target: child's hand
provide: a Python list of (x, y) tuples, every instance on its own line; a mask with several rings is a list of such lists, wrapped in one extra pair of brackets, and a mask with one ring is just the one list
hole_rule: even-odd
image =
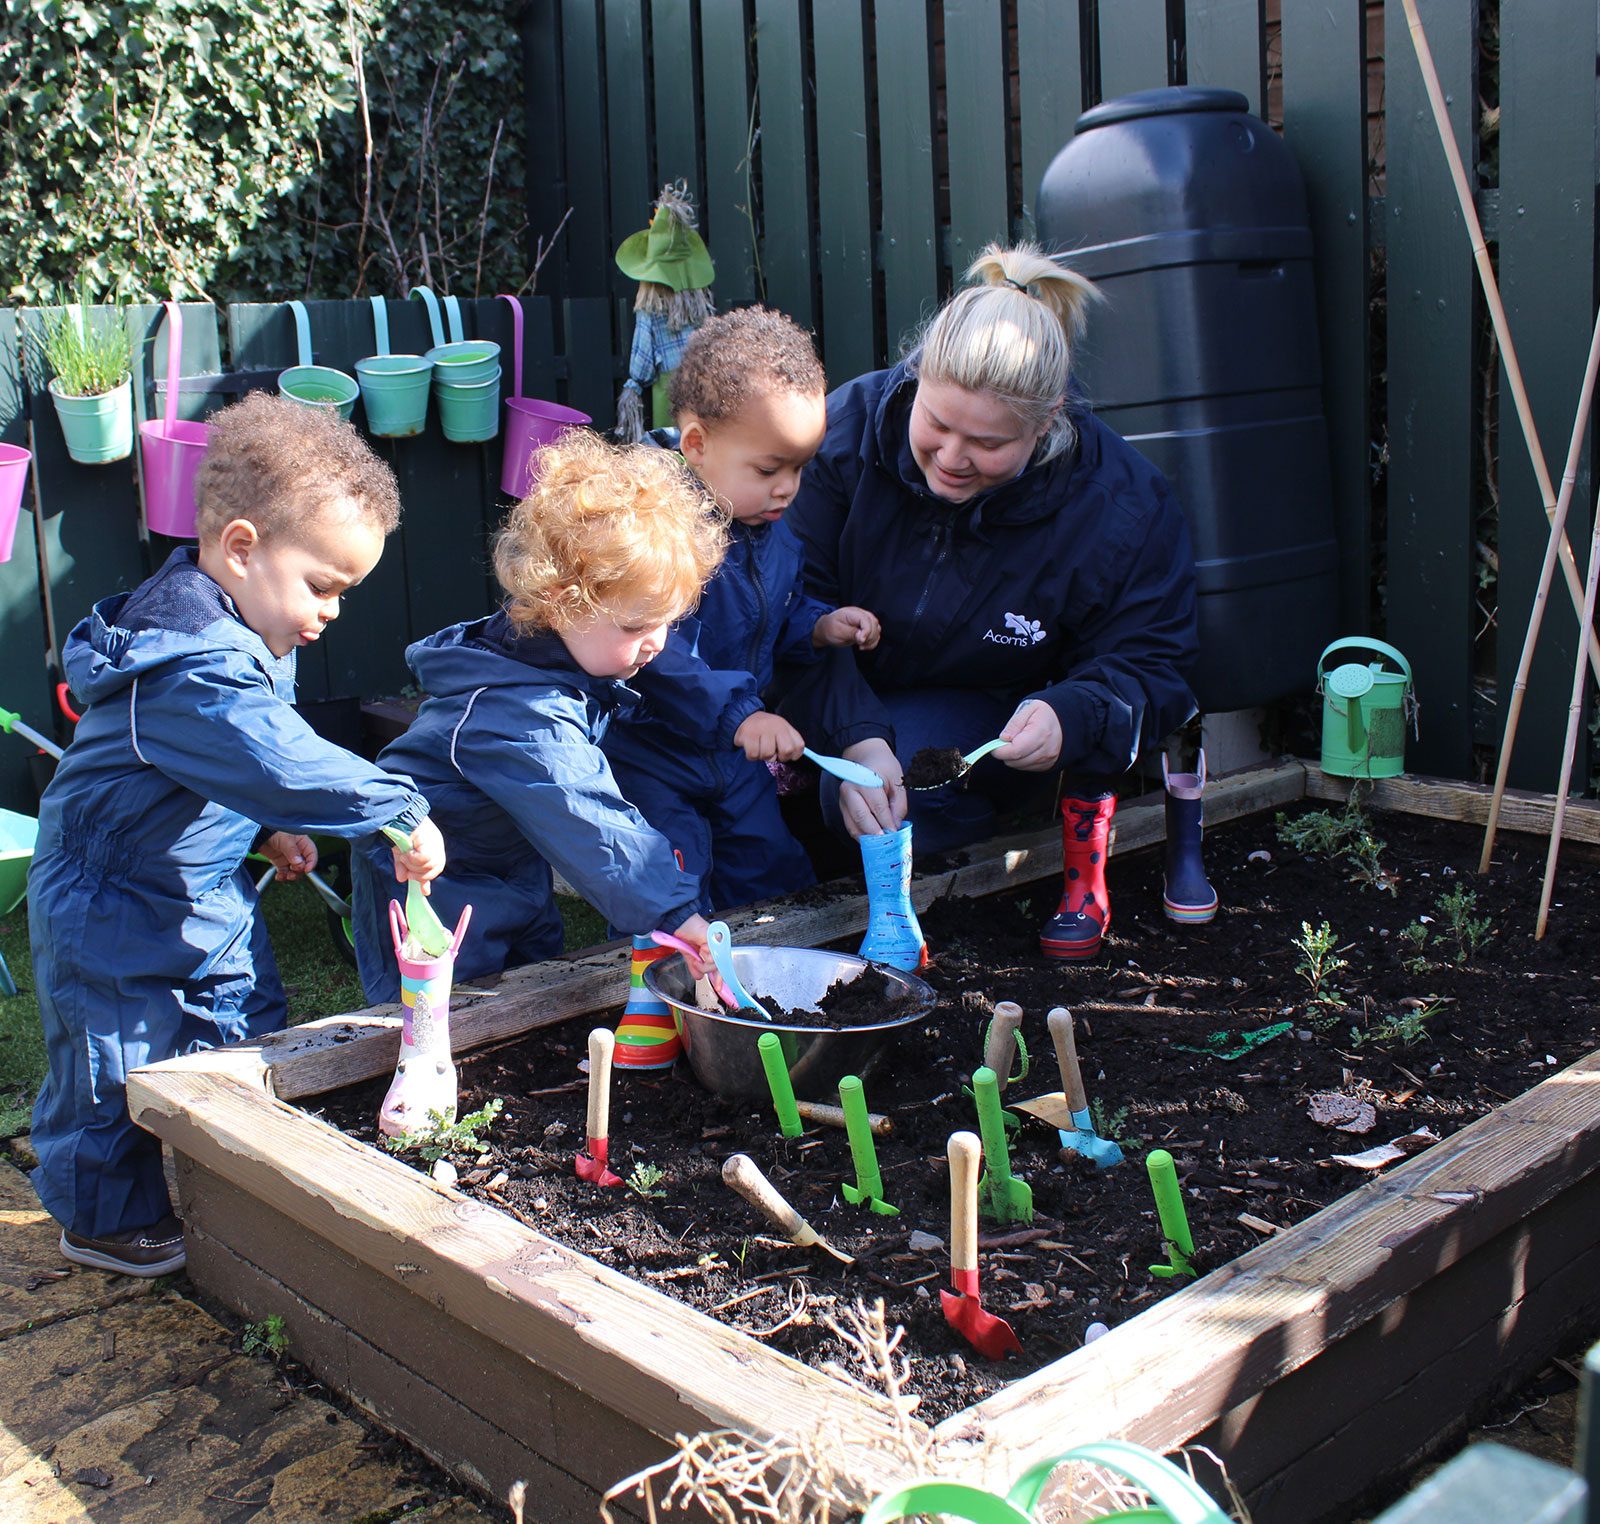
[(1039, 700), (1027, 700), (1020, 706), (1000, 733), (1007, 744), (993, 752), (994, 759), (1014, 769), (1033, 772), (1048, 771), (1058, 764), (1064, 741), (1060, 720), (1052, 706)]
[(903, 769), (892, 748), (882, 738), (870, 738), (844, 748), (843, 756), (871, 769), (884, 779), (884, 789), (865, 789), (849, 783), (840, 783), (839, 804), (846, 828), (852, 837), (897, 831), (905, 819), (910, 805), (903, 781)]
[(294, 882), (315, 869), (318, 861), (318, 852), (314, 842), (308, 836), (280, 831), (272, 834), (261, 845), (260, 852), (272, 865), (279, 880), (285, 883)]
[(430, 819), (425, 818), (410, 831), (412, 850), (404, 854), (397, 848), (393, 849), (395, 869), (397, 881), (402, 883), (414, 880), (422, 883), (426, 893), (428, 883), (443, 871), (446, 859), (444, 842), (440, 832)]
[(881, 626), (877, 616), (868, 610), (854, 606), (845, 606), (819, 618), (812, 632), (812, 644), (819, 648), (831, 646), (853, 646), (862, 650), (871, 650), (878, 645), (881, 634)]
[(742, 748), (750, 760), (760, 762), (772, 760), (791, 761), (799, 758), (804, 748), (804, 739), (796, 729), (778, 715), (762, 710), (752, 714), (743, 721), (734, 734), (734, 745)]
[(676, 928), (674, 934), (694, 949), (694, 955), (684, 954), (685, 960), (693, 977), (697, 980), (705, 976), (713, 964), (708, 943), (709, 925), (702, 916), (696, 913)]

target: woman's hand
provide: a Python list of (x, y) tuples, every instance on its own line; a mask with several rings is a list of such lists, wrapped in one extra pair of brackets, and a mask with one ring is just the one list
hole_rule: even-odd
[(695, 913), (675, 929), (674, 934), (694, 949), (693, 955), (687, 953), (683, 955), (692, 977), (698, 980), (705, 977), (713, 962), (708, 943), (709, 925), (701, 915)]
[(1047, 771), (1057, 766), (1064, 740), (1059, 717), (1051, 706), (1039, 700), (1028, 700), (1018, 708), (1000, 734), (1007, 743), (992, 754), (996, 760), (1018, 770), (1034, 772)]
[(778, 715), (762, 710), (750, 714), (740, 725), (733, 736), (734, 745), (743, 749), (748, 759), (757, 762), (773, 760), (792, 761), (800, 757), (804, 748), (804, 739), (794, 727)]
[(313, 841), (305, 835), (279, 831), (272, 834), (261, 844), (260, 852), (272, 865), (279, 880), (285, 883), (294, 882), (315, 869), (318, 861), (318, 851)]
[(876, 647), (881, 637), (881, 625), (876, 615), (868, 610), (855, 606), (843, 606), (818, 619), (813, 629), (812, 644), (819, 648), (834, 646), (851, 646), (863, 650), (870, 650)]
[(430, 819), (425, 818), (409, 831), (412, 844), (411, 852), (402, 853), (398, 847), (393, 849), (396, 878), (398, 882), (418, 881), (427, 894), (429, 883), (443, 871), (446, 859), (445, 846), (442, 835)]
[(884, 789), (864, 789), (849, 783), (840, 783), (839, 802), (845, 826), (853, 838), (896, 831), (904, 822), (909, 804), (903, 781), (903, 769), (893, 749), (882, 738), (871, 738), (846, 747), (843, 756), (876, 772), (884, 781)]

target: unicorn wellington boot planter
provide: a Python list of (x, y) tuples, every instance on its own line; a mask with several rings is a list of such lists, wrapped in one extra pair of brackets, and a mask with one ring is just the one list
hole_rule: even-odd
[(894, 832), (859, 837), (869, 904), (867, 932), (858, 952), (861, 957), (911, 972), (927, 964), (926, 943), (909, 896), (912, 861), (912, 828), (909, 820)]
[(471, 906), (465, 907), (446, 951), (432, 958), (410, 936), (405, 916), (396, 900), (390, 902), (391, 929), (402, 985), (403, 1020), (400, 1053), (395, 1073), (380, 1109), (379, 1130), (390, 1138), (424, 1131), (430, 1127), (430, 1112), (454, 1122), (457, 1110), (457, 1075), (453, 1060), (449, 1024), (449, 1008), (454, 960), (470, 920)]

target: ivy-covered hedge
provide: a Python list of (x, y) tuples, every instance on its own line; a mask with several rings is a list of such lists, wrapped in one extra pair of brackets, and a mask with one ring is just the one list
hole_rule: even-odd
[(231, 298), (401, 292), (423, 279), (465, 295), (520, 287), (526, 274), (520, 53), (515, 21), (523, 0), (409, 0), (123, 0), (0, 0), (0, 286), (8, 300), (41, 303), (60, 298), (81, 276), (97, 294)]

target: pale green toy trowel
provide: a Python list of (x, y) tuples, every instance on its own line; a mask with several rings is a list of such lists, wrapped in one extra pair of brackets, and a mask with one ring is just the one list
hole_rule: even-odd
[[(452, 939), (451, 934), (437, 916), (419, 881), (411, 880), (408, 885), (406, 908), (406, 920), (409, 933), (429, 957), (438, 958), (450, 950)], [(380, 828), (391, 843), (403, 852), (412, 851), (412, 842), (408, 833), (387, 826)]]

